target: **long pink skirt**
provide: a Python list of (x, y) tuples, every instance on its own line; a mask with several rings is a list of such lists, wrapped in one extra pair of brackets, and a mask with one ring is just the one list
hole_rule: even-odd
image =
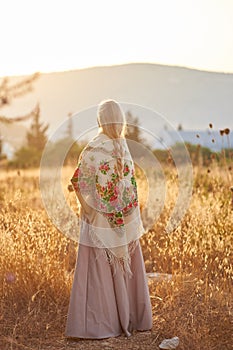
[(130, 278), (126, 273), (125, 275), (119, 266), (113, 274), (113, 269), (104, 256), (100, 252), (100, 248), (89, 247), (81, 244), (79, 246), (70, 300), (65, 333), (65, 337), (90, 338), (98, 339), (118, 336), (123, 334), (130, 337), (132, 330), (150, 330), (152, 327), (152, 314), (146, 274), (140, 243), (136, 247), (131, 258), (131, 270), (134, 276)]

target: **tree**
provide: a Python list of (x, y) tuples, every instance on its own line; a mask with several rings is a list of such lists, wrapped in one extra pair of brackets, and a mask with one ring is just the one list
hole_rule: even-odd
[(126, 135), (125, 135), (127, 139), (133, 140), (140, 143), (144, 141), (140, 134), (141, 134), (141, 131), (139, 125), (139, 121), (138, 117), (134, 117), (130, 111), (127, 111), (126, 114), (126, 125), (127, 123), (126, 130)]
[(46, 132), (49, 126), (49, 124), (44, 125), (44, 123), (40, 122), (40, 109), (39, 105), (37, 105), (34, 112), (33, 117), (32, 123), (29, 130), (26, 135), (27, 139), (27, 144), (16, 151), (13, 161), (9, 162), (9, 166), (17, 167), (20, 168), (37, 167), (39, 166), (43, 150), (47, 141), (47, 137)]
[(68, 118), (67, 132), (66, 130), (67, 136), (68, 138), (73, 139), (73, 124), (72, 117), (72, 113), (68, 113), (68, 117), (69, 119)]
[(26, 138), (27, 136), (27, 146), (31, 148), (33, 148), (39, 151), (42, 151), (47, 141), (46, 131), (48, 130), (49, 124), (43, 125), (44, 124), (40, 122), (40, 108), (37, 104), (33, 119), (33, 121), (28, 132), (27, 133)]
[(52, 157), (59, 157), (62, 153), (63, 155), (63, 150), (65, 149), (68, 151), (64, 160), (64, 165), (71, 165), (73, 166), (77, 164), (78, 160), (78, 158), (82, 150), (87, 143), (88, 142), (79, 142), (79, 143), (72, 139), (68, 137), (64, 137), (64, 138), (57, 140), (53, 148), (54, 148), (56, 152), (52, 152)]
[[(127, 110), (126, 115), (126, 131), (125, 135), (128, 145), (129, 149), (131, 153), (134, 158), (140, 158), (144, 156), (145, 152), (145, 148), (150, 148), (146, 141), (141, 135), (141, 131), (138, 117), (133, 116), (131, 112)], [(132, 140), (133, 142), (130, 141)]]
[(17, 168), (23, 168), (38, 167), (40, 163), (41, 156), (41, 152), (33, 148), (23, 146), (15, 152), (13, 160), (8, 162), (8, 166), (10, 167)]
[[(5, 106), (11, 104), (14, 99), (22, 96), (31, 91), (32, 91), (32, 83), (39, 77), (39, 73), (36, 73), (21, 81), (9, 86), (9, 79), (6, 77), (3, 79), (0, 85), (0, 109)], [(3, 122), (7, 123), (15, 121), (19, 121), (18, 118), (11, 118), (13, 119), (4, 116), (0, 116), (0, 121)]]
[[(39, 74), (35, 73), (27, 78), (22, 80), (21, 81), (11, 85), (9, 84), (9, 80), (7, 77), (3, 79), (0, 85), (0, 109), (7, 105), (10, 105), (15, 98), (19, 97), (24, 95), (32, 90), (32, 83), (38, 78)], [(11, 118), (0, 114), (0, 123), (9, 124), (14, 122), (18, 122), (26, 120), (34, 116), (34, 114), (36, 110), (36, 108), (33, 109), (33, 110), (28, 113), (24, 115)], [(0, 145), (1, 143), (0, 152), (0, 158), (1, 158), (3, 142), (4, 138), (2, 134), (1, 136)]]

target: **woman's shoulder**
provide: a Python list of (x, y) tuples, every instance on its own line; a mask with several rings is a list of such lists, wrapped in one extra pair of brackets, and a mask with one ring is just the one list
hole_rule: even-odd
[[(114, 153), (114, 144), (113, 139), (109, 138), (106, 134), (102, 133), (99, 133), (92, 138), (85, 147), (83, 153), (86, 154), (96, 153), (97, 152), (110, 155)], [(128, 157), (132, 158), (131, 157), (127, 142), (125, 138), (121, 138), (121, 145), (123, 148), (123, 156), (128, 158)]]
[(106, 135), (102, 133), (100, 133), (96, 134), (88, 143), (87, 146), (90, 147), (95, 147), (99, 145), (105, 141), (110, 140), (107, 135)]
[(113, 141), (106, 135), (102, 133), (99, 133), (89, 141), (87, 145), (87, 149), (90, 151), (97, 151), (106, 150), (110, 151), (113, 147)]
[(102, 134), (98, 134), (92, 138), (86, 145), (81, 153), (80, 158), (80, 160), (86, 159), (84, 160), (90, 159), (94, 157), (103, 157), (107, 155), (110, 156), (113, 148), (112, 140), (107, 137), (106, 135)]

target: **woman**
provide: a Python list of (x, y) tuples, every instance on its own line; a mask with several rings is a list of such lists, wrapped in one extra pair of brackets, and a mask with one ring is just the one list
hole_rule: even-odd
[(96, 339), (119, 336), (123, 333), (129, 337), (133, 330), (148, 330), (152, 328), (152, 314), (144, 263), (140, 246), (139, 239), (143, 231), (140, 215), (136, 183), (134, 175), (134, 165), (124, 136), (125, 124), (125, 116), (119, 104), (113, 100), (105, 100), (99, 105), (97, 118), (100, 132), (87, 145), (80, 156), (78, 165), (71, 180), (78, 199), (81, 205), (81, 221), (79, 247), (70, 300), (65, 334), (67, 337), (88, 338)]

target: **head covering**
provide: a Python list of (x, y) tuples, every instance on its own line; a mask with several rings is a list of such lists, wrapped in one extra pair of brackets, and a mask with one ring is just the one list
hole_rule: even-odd
[(80, 155), (77, 167), (71, 180), (72, 183), (82, 208), (80, 236), (79, 243), (99, 248), (103, 248), (110, 263), (119, 265), (127, 272), (131, 275), (130, 264), (131, 255), (138, 242), (138, 238), (144, 233), (144, 229), (141, 220), (139, 207), (134, 165), (125, 138), (121, 137), (117, 141), (120, 145), (123, 156), (121, 160), (123, 165), (122, 177), (117, 170), (117, 159), (115, 141), (104, 133), (100, 133), (92, 139), (84, 149)]

